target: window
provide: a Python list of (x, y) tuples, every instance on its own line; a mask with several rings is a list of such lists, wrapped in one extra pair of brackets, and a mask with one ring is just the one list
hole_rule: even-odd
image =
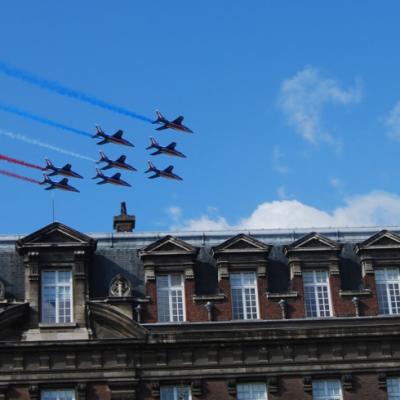
[(75, 391), (73, 390), (45, 390), (41, 391), (41, 400), (75, 400)]
[(184, 282), (182, 274), (171, 274), (167, 275), (158, 275), (156, 279), (157, 287), (157, 298), (158, 320), (161, 322), (180, 322), (185, 320), (184, 303)]
[(400, 378), (396, 377), (397, 378), (387, 378), (387, 386), (388, 400), (400, 400)]
[(190, 388), (189, 386), (166, 386), (160, 388), (160, 400), (192, 400)]
[(234, 273), (230, 274), (230, 280), (232, 296), (232, 301), (233, 319), (258, 319), (257, 290), (256, 276), (255, 272), (242, 272), (240, 273)]
[(266, 384), (260, 383), (255, 383), (251, 384), (238, 384), (237, 387), (237, 400), (267, 400), (267, 391)]
[(340, 380), (318, 380), (312, 382), (312, 390), (313, 400), (342, 400), (342, 393)]
[(379, 314), (400, 314), (400, 275), (399, 268), (376, 268), (375, 273), (376, 284), (379, 309)]
[(67, 270), (54, 271), (44, 270), (41, 275), (42, 311), (42, 323), (68, 323), (72, 322), (72, 272)]
[(311, 271), (303, 271), (303, 277), (304, 291), (306, 315), (308, 317), (327, 317), (331, 316), (329, 281), (329, 275), (328, 271), (320, 270), (315, 270)]

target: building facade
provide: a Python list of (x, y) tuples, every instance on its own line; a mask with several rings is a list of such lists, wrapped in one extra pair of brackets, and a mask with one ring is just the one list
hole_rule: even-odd
[(311, 400), (400, 399), (400, 237), (397, 230), (362, 229), (322, 230), (318, 233), (302, 231), (213, 232), (205, 233), (178, 232), (173, 235), (131, 232), (134, 220), (123, 213), (114, 222), (117, 233), (87, 235), (56, 222), (24, 237), (0, 236), (0, 399), (43, 400), (123, 399), (192, 400), (289, 400), (302, 399)]

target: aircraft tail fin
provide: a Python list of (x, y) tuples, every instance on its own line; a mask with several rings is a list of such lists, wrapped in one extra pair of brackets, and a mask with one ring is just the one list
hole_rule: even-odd
[(152, 172), (156, 171), (156, 168), (154, 164), (150, 161), (148, 161), (148, 168), (145, 172), (145, 173)]
[(49, 177), (47, 176), (49, 175), (43, 174), (43, 181), (39, 183), (41, 184), (39, 185), (50, 184), (52, 183)]
[(47, 158), (45, 158), (46, 166), (45, 165), (44, 170), (48, 170), (53, 168), (53, 165), (51, 161)]
[(96, 167), (96, 176), (95, 176), (91, 179), (104, 178), (104, 176), (102, 172), (98, 169)]
[(165, 117), (161, 114), (159, 110), (156, 110), (156, 120), (152, 122), (154, 123), (152, 124), (159, 123), (163, 123), (161, 122), (165, 121)]
[(96, 125), (96, 134), (91, 137), (94, 138), (95, 138), (104, 136), (104, 132), (103, 131), (99, 125)]
[(149, 146), (145, 149), (148, 150), (152, 148), (157, 148), (158, 146), (158, 144), (156, 140), (152, 137), (150, 137), (150, 142), (151, 140), (150, 146)]
[(105, 153), (104, 152), (100, 152), (100, 157), (99, 161), (95, 162), (98, 164), (102, 162), (104, 162), (109, 161), (109, 160)]

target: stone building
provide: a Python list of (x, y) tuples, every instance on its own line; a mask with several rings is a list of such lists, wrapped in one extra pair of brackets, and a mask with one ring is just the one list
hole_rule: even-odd
[(206, 233), (178, 232), (172, 234), (132, 232), (135, 219), (123, 213), (114, 220), (115, 233), (86, 235), (59, 223), (54, 223), (24, 237), (0, 235), (0, 399), (43, 400), (123, 399), (192, 400), (261, 400), (311, 400), (400, 399), (400, 238), (398, 230), (362, 229), (322, 230), (318, 233), (303, 231), (210, 232)]

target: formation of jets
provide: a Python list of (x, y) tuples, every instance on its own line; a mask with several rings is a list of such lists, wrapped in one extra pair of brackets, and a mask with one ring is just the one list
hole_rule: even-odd
[[(45, 158), (46, 165), (42, 169), (49, 172), (45, 174), (41, 185), (48, 185), (45, 190), (57, 189), (75, 192), (80, 191), (68, 183), (68, 178), (76, 178), (83, 179), (81, 175), (73, 171), (71, 164), (67, 164), (61, 168), (54, 166), (50, 160)], [(117, 173), (111, 176), (104, 175), (102, 171), (114, 168), (130, 171), (137, 171), (137, 169), (126, 162), (127, 157), (123, 154), (118, 158), (114, 160), (108, 158), (104, 152), (100, 152), (100, 159), (96, 162), (97, 164), (106, 163), (102, 167), (96, 168), (96, 175), (91, 179), (101, 179), (96, 183), (100, 185), (108, 183), (111, 184), (130, 187), (131, 185), (121, 178), (121, 173)], [(96, 134), (91, 137), (102, 139), (96, 144), (101, 145), (111, 143), (131, 147), (135, 145), (123, 137), (123, 131), (119, 130), (112, 135), (106, 134), (99, 125), (96, 125)], [(190, 133), (193, 131), (182, 124), (184, 117), (180, 116), (171, 121), (167, 119), (156, 109), (156, 119), (152, 124), (163, 124), (155, 130), (159, 131), (169, 129)], [(176, 142), (172, 142), (166, 146), (160, 145), (155, 139), (151, 137), (149, 146), (145, 150), (155, 150), (149, 155), (153, 156), (160, 155), (165, 155), (186, 158), (184, 154), (176, 149)], [(148, 177), (150, 179), (159, 178), (163, 178), (175, 180), (184, 180), (173, 172), (174, 166), (171, 165), (164, 169), (159, 169), (150, 161), (148, 161), (148, 168), (145, 173), (151, 172), (154, 174)], [(68, 177), (56, 182), (49, 178), (57, 175)]]

